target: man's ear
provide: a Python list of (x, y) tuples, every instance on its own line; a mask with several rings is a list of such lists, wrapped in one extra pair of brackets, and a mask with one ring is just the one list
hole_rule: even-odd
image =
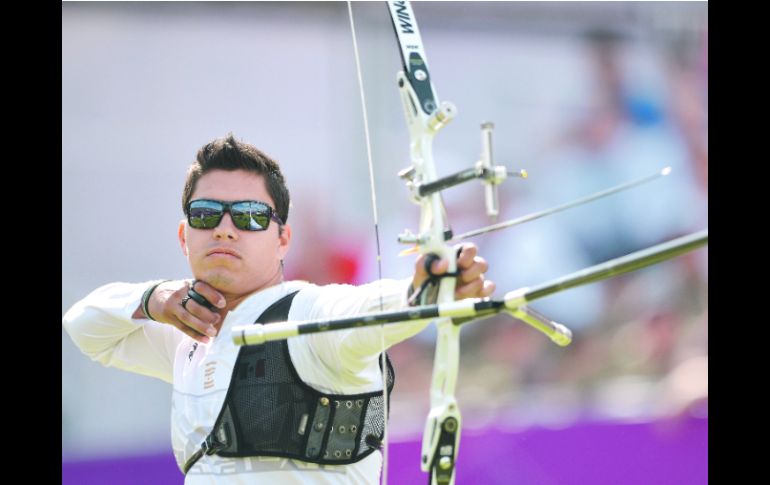
[(180, 221), (178, 228), (178, 237), (180, 245), (183, 253), (186, 257), (188, 254), (186, 243), (186, 236), (185, 234), (186, 222), (184, 219)]
[(290, 224), (284, 224), (279, 232), (279, 249), (280, 259), (283, 260), (288, 252), (289, 250), (292, 233)]

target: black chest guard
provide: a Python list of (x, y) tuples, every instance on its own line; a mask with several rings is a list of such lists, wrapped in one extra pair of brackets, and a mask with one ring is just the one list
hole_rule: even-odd
[[(215, 454), (225, 457), (273, 456), (290, 458), (319, 464), (340, 465), (355, 463), (367, 456), (380, 446), (384, 431), (382, 391), (351, 395), (339, 395), (322, 393), (306, 384), (300, 379), (291, 361), (286, 340), (255, 346), (244, 346), (239, 351), (225, 400), (212, 431), (206, 438), (201, 447), (184, 465), (185, 475), (203, 454)], [(268, 323), (286, 320), (296, 291), (274, 302), (254, 323)], [(389, 396), (394, 382), (394, 371), (386, 354), (388, 371), (387, 382)]]

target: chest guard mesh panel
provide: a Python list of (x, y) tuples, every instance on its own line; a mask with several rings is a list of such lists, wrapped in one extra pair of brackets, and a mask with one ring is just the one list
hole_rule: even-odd
[[(238, 355), (223, 407), (210, 434), (202, 445), (201, 450), (185, 464), (185, 474), (203, 453), (229, 457), (274, 456), (291, 458), (313, 463), (341, 465), (357, 462), (379, 448), (384, 433), (383, 398), (381, 391), (352, 395), (339, 395), (322, 393), (306, 384), (300, 379), (291, 361), (286, 340), (251, 346), (243, 346)], [(295, 292), (277, 301), (258, 318), (256, 323), (268, 323), (286, 320)], [(393, 388), (394, 373), (389, 359), (386, 354), (388, 395)]]

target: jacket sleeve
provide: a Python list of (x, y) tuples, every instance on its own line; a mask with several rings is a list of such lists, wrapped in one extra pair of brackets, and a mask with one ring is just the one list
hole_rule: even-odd
[(65, 314), (62, 321), (63, 326), (77, 347), (88, 357), (106, 367), (114, 367), (124, 370), (161, 379), (171, 384), (173, 377), (173, 364), (176, 348), (186, 335), (172, 326), (145, 319), (135, 319), (131, 317), (139, 305), (143, 292), (158, 280), (144, 283), (111, 283), (98, 288), (83, 299), (73, 305)]
[[(377, 360), (381, 351), (415, 335), (427, 327), (430, 321), (408, 322), (313, 334), (312, 344), (319, 359), (331, 367), (341, 369), (351, 383), (361, 378), (370, 379), (361, 375), (371, 369), (378, 376)], [(382, 293), (382, 311), (389, 311), (407, 308), (407, 290), (412, 278), (401, 280), (383, 280), (360, 286), (340, 285), (332, 285), (320, 287), (311, 312), (311, 319), (343, 317), (380, 311)]]

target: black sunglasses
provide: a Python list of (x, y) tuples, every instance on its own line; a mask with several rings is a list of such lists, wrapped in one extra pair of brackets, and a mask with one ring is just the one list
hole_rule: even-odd
[(283, 225), (283, 221), (275, 214), (273, 209), (264, 202), (247, 200), (243, 201), (228, 202), (208, 199), (197, 199), (189, 202), (187, 206), (187, 216), (190, 227), (198, 229), (213, 229), (220, 224), (225, 212), (229, 212), (234, 225), (237, 229), (248, 231), (262, 231), (268, 228), (270, 219), (275, 220), (279, 225)]

